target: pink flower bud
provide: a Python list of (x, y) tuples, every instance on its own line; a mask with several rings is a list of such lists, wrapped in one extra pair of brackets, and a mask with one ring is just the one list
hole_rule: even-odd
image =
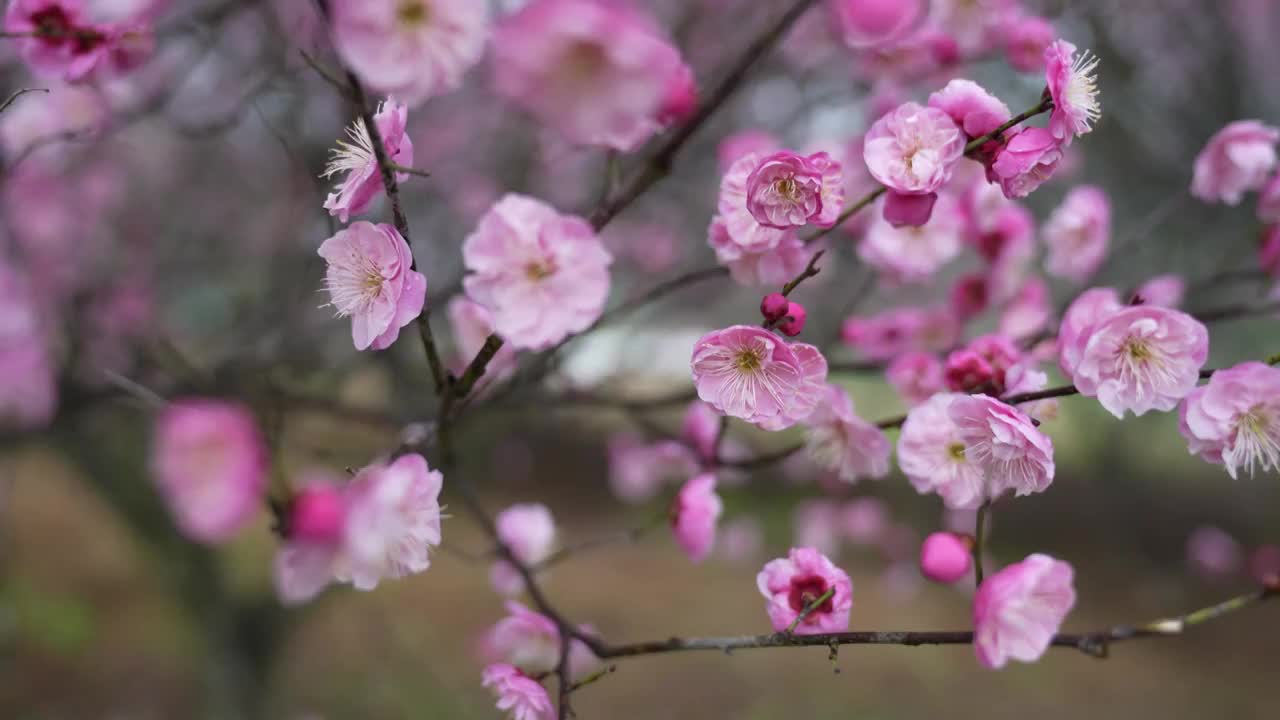
[(761, 301), (760, 309), (763, 316), (768, 322), (773, 323), (779, 322), (786, 316), (790, 304), (786, 297), (780, 293), (775, 292), (767, 295)]
[(295, 498), (291, 506), (288, 523), (289, 538), (293, 539), (325, 543), (335, 542), (342, 536), (346, 513), (346, 502), (339, 488), (333, 486), (316, 484), (302, 490)]
[(972, 392), (991, 385), (994, 379), (994, 371), (990, 363), (976, 352), (968, 349), (952, 352), (947, 358), (944, 369), (944, 378), (949, 389), (960, 392)]
[(658, 114), (658, 121), (665, 126), (673, 126), (689, 118), (697, 108), (697, 88), (695, 79), (691, 70), (688, 65), (682, 63), (668, 80), (664, 99)]
[(778, 325), (778, 329), (784, 334), (790, 337), (794, 337), (800, 334), (803, 330), (807, 317), (807, 313), (805, 309), (801, 304), (794, 302), (789, 302), (784, 320)]
[(920, 567), (923, 575), (933, 581), (946, 584), (952, 584), (964, 578), (970, 571), (972, 560), (969, 539), (950, 532), (935, 532), (927, 537), (921, 546), (920, 555)]
[(889, 191), (886, 196), (883, 208), (883, 216), (886, 221), (895, 227), (901, 227), (905, 226), (918, 227), (925, 225), (929, 220), (938, 197), (937, 193), (917, 194), (905, 194)]

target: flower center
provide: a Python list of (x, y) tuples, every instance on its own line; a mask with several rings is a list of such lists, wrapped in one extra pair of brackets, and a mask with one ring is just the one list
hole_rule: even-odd
[(1100, 117), (1100, 106), (1097, 99), (1098, 90), (1095, 70), (1100, 60), (1086, 52), (1074, 59), (1064, 93), (1069, 105), (1083, 115), (1085, 127)]
[(430, 21), (431, 13), (426, 0), (402, 0), (397, 9), (397, 17), (401, 24), (411, 27), (423, 25)]
[[(821, 576), (812, 575), (793, 579), (788, 597), (788, 604), (795, 612), (801, 612), (811, 604), (826, 593), (828, 586), (825, 580)], [(820, 613), (830, 613), (833, 609), (833, 597), (828, 597), (810, 614), (809, 619)]]
[(525, 265), (525, 274), (528, 279), (533, 282), (540, 282), (555, 273), (555, 269), (554, 264), (548, 261), (532, 261)]
[(734, 361), (735, 365), (740, 371), (749, 373), (757, 371), (762, 367), (762, 359), (758, 350), (752, 349), (743, 349), (738, 352)]
[(959, 442), (952, 442), (947, 447), (947, 454), (952, 460), (959, 461), (964, 461), (966, 457), (965, 448), (964, 444)]
[(1129, 338), (1125, 343), (1123, 349), (1124, 354), (1131, 360), (1135, 362), (1143, 362), (1150, 359), (1152, 355), (1151, 349), (1146, 342), (1138, 338)]
[(793, 178), (784, 178), (776, 181), (774, 185), (775, 191), (781, 196), (793, 202), (797, 200), (797, 184)]
[(600, 69), (608, 64), (608, 59), (604, 47), (596, 42), (579, 41), (569, 47), (562, 57), (561, 63), (563, 67), (561, 75), (562, 80), (567, 86), (575, 88), (591, 85), (598, 74)]

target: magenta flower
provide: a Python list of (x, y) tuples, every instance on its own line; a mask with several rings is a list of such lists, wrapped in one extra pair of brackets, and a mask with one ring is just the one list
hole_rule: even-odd
[(273, 579), (278, 597), (285, 606), (295, 606), (309, 601), (335, 580), (335, 571), (342, 559), (349, 498), (341, 484), (341, 479), (322, 471), (309, 471), (294, 483), (300, 488), (289, 507), (287, 518), (282, 530), (285, 539), (277, 550), (273, 566)]
[(1208, 351), (1208, 332), (1204, 325), (1191, 316), (1176, 310), (1154, 306), (1132, 306), (1119, 310), (1092, 327), (1073, 372), (1073, 380), (1082, 395), (1096, 398), (1112, 414), (1122, 419), (1127, 410), (1140, 416), (1150, 410), (1169, 411), (1195, 388)]
[(523, 672), (533, 674), (547, 673), (555, 670), (560, 654), (560, 633), (554, 621), (513, 600), (507, 600), (505, 606), (508, 614), (494, 625), (485, 636), (484, 645), (485, 655), (492, 659), (511, 664)]
[(881, 218), (897, 229), (905, 226), (916, 227), (922, 226), (929, 222), (938, 199), (938, 193), (932, 193), (921, 195), (910, 195), (889, 191), (885, 195), (883, 200)]
[(974, 598), (974, 646), (979, 663), (990, 669), (1001, 669), (1010, 659), (1033, 663), (1047, 650), (1066, 616), (1075, 604), (1072, 565), (1041, 554), (1032, 554), (1021, 562), (1013, 564), (985, 579)]
[[(807, 265), (810, 254), (803, 241), (793, 232), (783, 232), (776, 245), (769, 249), (756, 252), (747, 250), (730, 236), (727, 224), (722, 217), (717, 215), (713, 218), (708, 231), (708, 243), (715, 251), (717, 262), (729, 268), (731, 277), (740, 285), (756, 287), (764, 285), (775, 286), (783, 284), (797, 276)], [(751, 220), (751, 224), (762, 230), (774, 231)]]
[(545, 689), (540, 683), (528, 676), (512, 665), (505, 663), (495, 663), (485, 668), (482, 675), (482, 685), (492, 691), (497, 697), (497, 709), (506, 712), (509, 720), (555, 720), (555, 709)]
[(843, 481), (852, 483), (863, 477), (881, 478), (888, 474), (892, 446), (882, 430), (857, 415), (852, 400), (846, 391), (835, 385), (826, 385), (825, 396), (805, 422), (807, 429), (806, 448), (815, 465), (833, 472)]
[(1063, 156), (1063, 145), (1047, 130), (1036, 127), (1028, 127), (1010, 135), (1008, 140), (996, 153), (988, 174), (988, 179), (999, 184), (1006, 197), (1013, 199), (1027, 196), (1052, 176)]
[(943, 365), (935, 354), (917, 351), (910, 351), (897, 356), (890, 363), (886, 369), (886, 378), (908, 406), (919, 405), (944, 389), (943, 376)]
[(875, 122), (866, 134), (864, 142), (864, 157), (868, 170), (875, 179), (892, 190), (904, 194), (927, 194), (937, 191), (950, 177), (954, 166), (964, 152), (964, 137), (954, 121), (943, 111), (909, 102), (888, 113)]
[(330, 303), (339, 317), (351, 317), (353, 342), (357, 350), (389, 348), (399, 336), (400, 329), (412, 322), (421, 312), (425, 303), (426, 277), (412, 268), (413, 260), (409, 246), (392, 225), (355, 222), (322, 243), (317, 253), (327, 261), (325, 286), (330, 296)]
[(882, 278), (892, 283), (910, 284), (927, 281), (945, 265), (957, 256), (962, 248), (962, 221), (955, 204), (949, 197), (941, 197), (928, 223), (918, 227), (895, 227), (889, 222), (880, 218), (874, 219), (857, 248), (857, 254), (862, 261), (880, 273)]
[(671, 526), (676, 541), (693, 562), (701, 562), (710, 554), (716, 538), (716, 526), (723, 509), (722, 501), (715, 491), (716, 478), (714, 473), (704, 473), (689, 480), (680, 490), (671, 508)]
[(650, 21), (622, 5), (581, 0), (536, 0), (504, 18), (494, 32), (494, 89), (575, 144), (602, 145), (625, 152), (634, 150), (661, 127), (660, 118), (669, 112), (673, 88), (687, 81), (687, 69), (677, 49), (659, 35)]
[(794, 395), (787, 404), (787, 410), (780, 415), (756, 423), (759, 428), (772, 432), (783, 430), (807, 419), (819, 404), (825, 401), (827, 394), (827, 384), (828, 364), (818, 347), (803, 343), (791, 343), (790, 348), (798, 361), (801, 373), (801, 379)]
[(463, 282), (468, 296), (491, 312), (497, 332), (517, 349), (543, 350), (592, 325), (600, 316), (611, 285), (608, 268), (613, 259), (587, 222), (579, 217), (558, 214), (551, 206), (529, 197), (508, 193), (480, 219), (476, 229), (463, 242), (463, 260), (470, 273)]
[(747, 178), (747, 209), (756, 221), (768, 227), (784, 229), (812, 224), (824, 227), (832, 226), (838, 216), (843, 199), (843, 181), (840, 163), (834, 161), (824, 152), (805, 157), (789, 151), (783, 151), (763, 158)]
[(1280, 470), (1280, 369), (1258, 362), (1247, 362), (1214, 373), (1207, 384), (1190, 392), (1181, 406), (1179, 429), (1188, 442), (1190, 451), (1209, 462), (1224, 465), (1233, 480), (1242, 468), (1253, 474), (1256, 464), (1261, 471)]
[(1097, 85), (1096, 70), (1099, 59), (1087, 51), (1077, 57), (1075, 45), (1063, 40), (1057, 40), (1045, 50), (1045, 73), (1047, 88), (1054, 104), (1048, 127), (1053, 136), (1067, 146), (1075, 136), (1089, 133), (1101, 114)]
[(941, 90), (929, 95), (928, 106), (942, 111), (971, 139), (980, 137), (992, 132), (1012, 117), (1012, 113), (1005, 104), (975, 82), (965, 79), (953, 79)]
[[(608, 442), (609, 482), (613, 492), (621, 501), (633, 503), (642, 502), (653, 497), (663, 485), (672, 480), (686, 478), (698, 470), (699, 462), (687, 446), (679, 442), (669, 440), (645, 445), (630, 435), (620, 435)], [(718, 435), (719, 415), (701, 403), (697, 403), (714, 415), (711, 445), (705, 445), (709, 452), (714, 443), (714, 435)], [(698, 447), (704, 447), (700, 440)]]
[[(549, 557), (554, 547), (556, 531), (554, 521), (550, 511), (545, 505), (539, 503), (515, 504), (495, 516), (495, 525), (498, 537), (517, 559), (526, 566), (535, 566)], [(504, 560), (499, 560), (491, 566), (490, 579), (495, 591), (502, 595), (511, 596), (519, 594), (524, 589), (524, 582), (516, 568)]]
[(1246, 192), (1257, 190), (1263, 187), (1269, 174), (1277, 165), (1276, 145), (1280, 140), (1280, 129), (1255, 120), (1240, 120), (1228, 124), (1214, 134), (1195, 159), (1191, 193), (1205, 202), (1221, 202), (1233, 206), (1239, 204)]
[[(753, 153), (741, 157), (732, 164), (721, 180), (717, 207), (719, 220), (729, 243), (724, 243), (724, 238), (716, 238), (715, 222), (709, 232), (709, 241), (715, 249), (721, 244), (737, 246), (739, 253), (759, 254), (777, 248), (788, 234), (785, 230), (761, 224), (752, 213), (749, 204), (749, 181), (754, 171), (760, 164), (764, 157)], [(725, 261), (731, 259), (726, 255)]]
[(1105, 258), (1111, 233), (1111, 205), (1103, 189), (1090, 185), (1083, 185), (1072, 189), (1050, 216), (1043, 228), (1044, 238), (1049, 250), (1044, 269), (1050, 274), (1069, 279), (1077, 283), (1083, 283), (1095, 272)]
[(814, 609), (793, 631), (797, 635), (827, 633), (847, 631), (853, 602), (853, 585), (847, 574), (814, 548), (798, 547), (790, 550), (787, 558), (775, 559), (767, 563), (757, 577), (757, 587), (767, 601), (767, 611), (775, 631), (785, 631), (807, 607), (822, 598), (829, 590), (833, 593)]
[(972, 395), (955, 399), (948, 408), (948, 415), (957, 428), (959, 437), (964, 444), (964, 455), (981, 468), (985, 476), (987, 497), (992, 499), (1011, 489), (1016, 496), (1042, 492), (1051, 485), (1055, 470), (1052, 441), (1034, 425), (1030, 417), (1018, 409), (986, 395)]
[(1004, 48), (1006, 60), (1016, 70), (1026, 73), (1042, 72), (1046, 66), (1046, 52), (1057, 36), (1055, 29), (1051, 22), (1039, 16), (1023, 15), (1005, 23), (1004, 34)]
[(250, 411), (241, 405), (206, 399), (188, 399), (172, 403), (157, 417), (151, 462), (154, 478), (180, 531), (191, 539), (208, 544), (224, 542), (253, 519), (262, 502), (267, 476), (267, 450)]
[(691, 360), (692, 377), (699, 397), (720, 412), (754, 424), (789, 416), (805, 375), (799, 359), (787, 343), (768, 331), (758, 327), (738, 325), (711, 332), (699, 339), (694, 347)]
[(350, 501), (344, 542), (345, 558), (335, 574), (339, 580), (349, 581), (359, 590), (372, 590), (383, 579), (396, 579), (428, 570), (430, 563), (429, 550), (441, 542), (441, 510), (438, 500), (443, 480), (442, 473), (430, 469), (425, 458), (415, 453), (403, 455), (389, 464), (370, 465), (359, 471), (347, 488)]
[(830, 0), (827, 4), (834, 21), (835, 29), (847, 47), (856, 48), (886, 44), (899, 39), (911, 29), (922, 17), (927, 5), (920, 0)]
[[(328, 195), (324, 205), (331, 215), (336, 216), (345, 224), (351, 216), (363, 214), (375, 198), (385, 190), (369, 132), (362, 118), (357, 118), (346, 131), (351, 143), (340, 140), (322, 176), (326, 178), (345, 173), (345, 178), (336, 186), (336, 192)], [(380, 103), (374, 118), (389, 162), (405, 167), (412, 167), (414, 160), (414, 151), (411, 139), (406, 134), (407, 106), (393, 100)], [(402, 183), (411, 178), (407, 173), (396, 172), (396, 181)]]
[(460, 86), (463, 75), (482, 58), (488, 32), (488, 4), (469, 0), (336, 0), (332, 4), (332, 27), (333, 43), (343, 60), (373, 92), (393, 96), (410, 106), (417, 106), (429, 98), (451, 91)]
[(945, 584), (951, 584), (959, 581), (968, 575), (972, 566), (972, 558), (970, 546), (966, 539), (952, 532), (936, 532), (929, 535), (921, 545), (919, 562), (921, 573), (930, 580)]
[(97, 24), (89, 22), (84, 0), (12, 0), (6, 9), (2, 28), (4, 32), (14, 34), (18, 52), (35, 74), (62, 78), (69, 82), (80, 82), (101, 71), (117, 73), (133, 69), (149, 56), (154, 44), (149, 24), (141, 19), (126, 19), (110, 24)]
[(1057, 336), (1057, 345), (1060, 369), (1068, 380), (1073, 380), (1076, 367), (1080, 362), (1093, 328), (1123, 308), (1116, 291), (1110, 288), (1093, 288), (1080, 294), (1069, 306), (1064, 314)]

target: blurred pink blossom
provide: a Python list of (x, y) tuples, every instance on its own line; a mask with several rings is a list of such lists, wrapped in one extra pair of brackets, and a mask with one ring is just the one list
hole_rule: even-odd
[(1215, 133), (1195, 159), (1191, 193), (1205, 202), (1219, 202), (1234, 206), (1239, 204), (1246, 192), (1262, 189), (1268, 177), (1277, 164), (1276, 144), (1280, 141), (1280, 129), (1255, 120), (1240, 120), (1228, 124)]
[(794, 545), (814, 548), (825, 555), (835, 556), (839, 554), (841, 541), (840, 507), (835, 501), (826, 499), (813, 499), (798, 502), (792, 514)]
[(1186, 547), (1187, 561), (1192, 571), (1206, 580), (1221, 581), (1229, 579), (1242, 569), (1244, 552), (1238, 541), (1219, 527), (1205, 525), (1195, 528), (1188, 537)]
[(763, 130), (743, 130), (725, 137), (720, 142), (717, 149), (717, 154), (720, 173), (725, 174), (734, 163), (744, 156), (751, 154), (762, 156), (770, 154), (781, 148), (781, 142), (775, 135)]
[(890, 283), (920, 283), (928, 280), (959, 253), (962, 247), (962, 219), (954, 202), (950, 197), (942, 196), (938, 200), (932, 216), (925, 225), (918, 227), (895, 227), (889, 222), (878, 217), (872, 221), (862, 241), (858, 244), (857, 253), (862, 261), (879, 272)]
[(816, 465), (836, 473), (845, 482), (852, 483), (861, 478), (881, 478), (888, 474), (892, 446), (882, 430), (857, 415), (852, 400), (846, 391), (835, 385), (828, 385), (823, 399), (805, 421), (807, 429), (806, 448)]
[(1154, 305), (1172, 308), (1180, 307), (1186, 291), (1186, 283), (1179, 275), (1167, 274), (1153, 277), (1141, 284), (1134, 293), (1134, 299), (1142, 304)]
[(1046, 651), (1066, 616), (1075, 604), (1074, 573), (1071, 564), (1041, 554), (1032, 554), (1022, 561), (1008, 566), (987, 578), (978, 588), (973, 607), (975, 652), (980, 663), (990, 669), (1001, 669), (1010, 659), (1024, 662), (1035, 662)]
[(484, 640), (484, 654), (491, 660), (509, 663), (526, 673), (537, 674), (552, 672), (558, 663), (561, 647), (560, 631), (553, 620), (513, 600), (508, 600), (505, 604), (507, 615), (497, 622), (487, 633)]
[(908, 406), (915, 406), (925, 401), (931, 396), (944, 389), (943, 374), (943, 365), (935, 354), (918, 351), (910, 351), (893, 358), (886, 370), (886, 376), (889, 384), (893, 386)]
[(1046, 51), (1057, 36), (1053, 23), (1044, 18), (1032, 15), (1021, 15), (1004, 23), (1003, 33), (1005, 57), (1012, 68), (1024, 73), (1044, 72), (1046, 65)]
[(701, 562), (709, 555), (715, 542), (717, 522), (723, 510), (722, 501), (715, 491), (716, 478), (714, 473), (704, 473), (691, 479), (681, 488), (671, 509), (671, 523), (674, 536), (677, 542), (693, 562)]
[(921, 572), (928, 579), (945, 584), (955, 583), (967, 576), (972, 566), (970, 546), (965, 539), (951, 532), (935, 532), (926, 537), (920, 548), (919, 564)]
[[(455, 374), (461, 374), (482, 348), (489, 335), (495, 331), (491, 314), (486, 308), (460, 294), (449, 300), (447, 312), (455, 343), (455, 352), (451, 365)], [(505, 342), (490, 361), (478, 383), (482, 385), (497, 384), (510, 377), (517, 367), (516, 350), (509, 344)]]
[(556, 710), (544, 687), (540, 683), (528, 676), (512, 665), (504, 663), (495, 663), (485, 668), (482, 674), (482, 685), (492, 691), (497, 697), (497, 709), (508, 713), (507, 717), (511, 720), (551, 720), (555, 718)]
[(1044, 238), (1049, 250), (1044, 269), (1052, 275), (1069, 279), (1076, 283), (1084, 283), (1097, 269), (1105, 259), (1111, 235), (1111, 205), (1104, 191), (1096, 186), (1082, 185), (1072, 189), (1050, 216), (1043, 227)]
[(1263, 223), (1280, 223), (1280, 172), (1277, 172), (1262, 188), (1259, 195), (1256, 215)]
[(828, 0), (827, 6), (835, 25), (834, 29), (846, 46), (856, 48), (893, 42), (908, 32), (921, 20), (927, 6), (923, 0)]
[(891, 520), (889, 508), (883, 500), (871, 497), (862, 497), (850, 501), (841, 508), (839, 521), (844, 537), (853, 544), (866, 546), (878, 544), (888, 529)]
[(797, 276), (809, 262), (810, 254), (802, 240), (793, 232), (784, 232), (772, 248), (756, 252), (745, 249), (731, 237), (727, 225), (722, 216), (716, 215), (708, 229), (708, 243), (715, 251), (717, 262), (728, 267), (733, 281), (745, 286), (782, 285)]
[[(498, 513), (494, 520), (498, 539), (508, 548), (518, 561), (527, 566), (536, 566), (547, 558), (554, 548), (556, 532), (554, 521), (549, 509), (541, 503), (515, 504)], [(517, 595), (523, 590), (524, 582), (517, 569), (505, 560), (499, 560), (491, 566), (490, 578), (491, 584), (498, 593), (507, 596)]]
[[(616, 497), (625, 502), (640, 502), (652, 498), (666, 482), (678, 479), (682, 480), (697, 472), (699, 465), (698, 459), (688, 447), (677, 441), (661, 441), (651, 444), (643, 444), (633, 437), (626, 435), (619, 435), (611, 439), (608, 444), (610, 486)], [(715, 415), (713, 433), (718, 434), (719, 416)], [(714, 448), (714, 434), (708, 447), (708, 453)]]
[(372, 590), (384, 579), (397, 579), (429, 569), (431, 549), (441, 542), (441, 510), (438, 500), (443, 480), (442, 474), (430, 468), (423, 456), (411, 452), (387, 464), (376, 463), (360, 470), (348, 486), (349, 505), (344, 544), (345, 563), (340, 564), (335, 575), (340, 581), (350, 581), (358, 590)]

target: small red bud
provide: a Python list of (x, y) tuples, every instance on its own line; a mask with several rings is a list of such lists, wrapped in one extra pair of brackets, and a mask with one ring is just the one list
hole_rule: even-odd
[(790, 337), (794, 337), (798, 335), (802, 332), (806, 322), (807, 314), (805, 309), (801, 304), (794, 302), (790, 302), (787, 308), (784, 320), (778, 325), (778, 329), (784, 334)]
[(767, 295), (762, 299), (760, 307), (761, 312), (766, 321), (771, 323), (775, 323), (783, 319), (787, 314), (790, 303), (781, 293), (774, 292)]

